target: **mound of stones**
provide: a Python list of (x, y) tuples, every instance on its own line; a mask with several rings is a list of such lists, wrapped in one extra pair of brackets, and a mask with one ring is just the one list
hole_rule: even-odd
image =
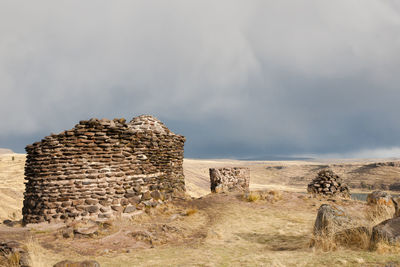
[(226, 167), (224, 168), (209, 168), (210, 178), (210, 182), (211, 192), (215, 193), (235, 191), (249, 191), (250, 172), (250, 168), (240, 167)]
[(24, 194), (23, 223), (58, 222), (65, 222), (71, 220), (105, 220), (123, 213), (133, 213), (137, 209), (152, 207), (174, 198), (182, 198), (185, 194), (185, 183), (182, 169), (185, 137), (172, 133), (160, 120), (148, 115), (142, 115), (127, 122), (123, 119), (93, 119), (80, 121), (73, 129), (50, 135), (40, 141), (26, 147), (27, 157), (25, 169), (26, 189)]
[(331, 170), (330, 169), (326, 169), (320, 171), (312, 182), (308, 184), (307, 192), (314, 195), (329, 196), (338, 196), (348, 198), (350, 197), (349, 189), (347, 185), (343, 183), (342, 179)]

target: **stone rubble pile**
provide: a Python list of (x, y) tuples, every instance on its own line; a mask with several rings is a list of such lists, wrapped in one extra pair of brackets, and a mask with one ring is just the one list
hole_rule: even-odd
[(350, 194), (349, 189), (347, 185), (343, 183), (342, 179), (331, 170), (326, 169), (320, 171), (317, 176), (312, 182), (308, 184), (307, 192), (314, 195), (337, 196), (349, 198)]
[(211, 191), (215, 193), (223, 192), (236, 191), (249, 191), (250, 172), (250, 168), (240, 167), (233, 167), (231, 168), (210, 168), (209, 171), (210, 175), (210, 179)]
[(30, 261), (31, 261), (29, 253), (26, 247), (22, 244), (16, 241), (9, 241), (3, 242), (4, 241), (0, 242), (0, 265), (3, 266), (14, 266), (27, 267), (31, 267)]
[(26, 147), (27, 157), (25, 169), (26, 189), (24, 194), (23, 223), (32, 223), (74, 220), (81, 219), (106, 219), (123, 212), (133, 212), (137, 209), (153, 206), (175, 197), (183, 197), (185, 193), (185, 186), (183, 170), (184, 137), (173, 133), (163, 124), (153, 116), (141, 115), (128, 123), (123, 119), (92, 119), (85, 121), (80, 121), (73, 129), (48, 136), (42, 140)]

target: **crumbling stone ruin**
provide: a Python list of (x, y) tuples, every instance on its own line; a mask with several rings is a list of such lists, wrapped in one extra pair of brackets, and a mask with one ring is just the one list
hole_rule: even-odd
[(27, 155), (25, 170), (26, 188), (24, 196), (23, 223), (32, 223), (74, 220), (81, 219), (106, 219), (123, 212), (128, 213), (147, 207), (154, 206), (175, 197), (182, 197), (185, 193), (185, 186), (183, 170), (182, 169), (185, 137), (172, 133), (162, 122), (151, 116), (143, 115), (132, 119), (128, 124), (124, 119), (92, 119), (79, 122), (73, 129), (48, 136), (42, 140), (26, 147)]
[(331, 196), (350, 197), (349, 189), (347, 185), (343, 183), (342, 179), (331, 170), (326, 169), (320, 171), (315, 179), (309, 184), (308, 183), (307, 192), (314, 195)]
[(209, 168), (210, 177), (211, 191), (215, 193), (233, 191), (249, 191), (250, 172), (250, 168), (240, 167), (234, 167), (230, 168)]

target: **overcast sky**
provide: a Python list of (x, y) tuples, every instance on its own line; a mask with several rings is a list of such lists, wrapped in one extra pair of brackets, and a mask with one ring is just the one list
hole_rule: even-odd
[(86, 1), (4, 1), (0, 2), (0, 146), (22, 153), (26, 145), (34, 142), (49, 134), (72, 128), (80, 120), (93, 117), (106, 118), (124, 117), (128, 119), (143, 114), (151, 114), (163, 121), (172, 131), (186, 136), (185, 157), (264, 158), (275, 156), (298, 156), (311, 155), (326, 156), (375, 157), (400, 156), (400, 2), (396, 0), (284, 0), (236, 1), (232, 0), (206, 1), (171, 0), (149, 1), (105, 1), (100, 0)]

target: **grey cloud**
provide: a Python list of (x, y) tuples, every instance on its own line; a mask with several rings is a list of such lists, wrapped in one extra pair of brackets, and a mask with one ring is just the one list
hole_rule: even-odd
[(397, 140), (400, 132), (397, 121), (400, 78), (398, 74), (400, 67), (400, 5), (395, 1), (366, 0), (362, 2), (352, 0), (328, 2), (315, 0), (275, 1), (265, 1), (49, 1), (39, 1), (21, 4), (16, 1), (3, 1), (0, 5), (0, 146), (22, 151), (24, 146), (49, 133), (73, 127), (79, 120), (92, 117), (132, 117), (144, 113), (155, 114), (176, 132), (187, 136), (186, 157), (259, 157), (271, 155), (346, 153), (384, 149), (400, 146)]

